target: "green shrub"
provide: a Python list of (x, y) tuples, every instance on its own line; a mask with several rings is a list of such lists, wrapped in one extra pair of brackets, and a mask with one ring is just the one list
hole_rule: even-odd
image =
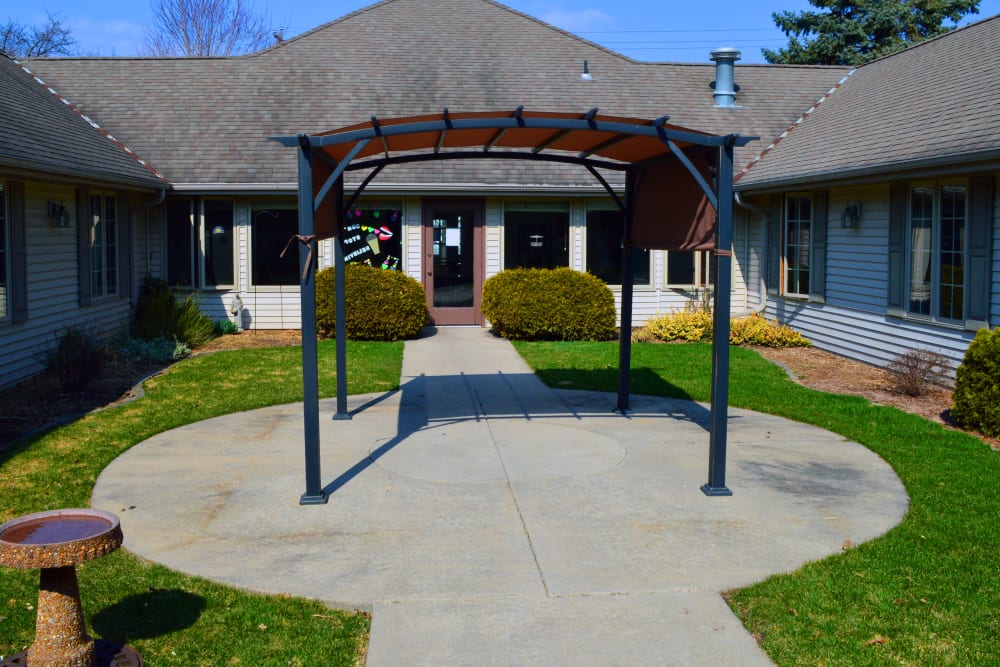
[(965, 353), (962, 363), (957, 369), (955, 387), (953, 394), (954, 405), (951, 410), (951, 415), (965, 428), (977, 430), (988, 436), (996, 437), (1000, 435), (1000, 326), (992, 331), (984, 328), (979, 331)]
[(57, 334), (55, 343), (41, 354), (41, 359), (47, 370), (54, 374), (62, 390), (66, 392), (75, 393), (82, 391), (89, 382), (98, 377), (108, 361), (110, 356), (108, 350), (97, 342), (97, 336), (92, 332), (87, 332), (75, 327), (70, 327)]
[[(714, 333), (714, 319), (711, 312), (703, 308), (689, 306), (681, 311), (677, 311), (651, 319), (634, 337), (639, 341), (669, 341), (682, 340), (690, 342), (701, 341), (711, 341)], [(812, 345), (804, 336), (789, 326), (770, 321), (755, 313), (746, 317), (730, 319), (730, 345), (756, 345), (770, 347), (794, 347)]]
[(215, 334), (215, 322), (202, 312), (193, 293), (187, 297), (177, 310), (176, 327), (174, 334), (180, 341), (186, 344), (191, 348), (195, 348), (212, 339)]
[(506, 270), (488, 279), (484, 284), (482, 306), (484, 316), (491, 322), (494, 332), (503, 337), (516, 340), (606, 340), (614, 338), (616, 313), (613, 294), (604, 282), (592, 275), (562, 267), (553, 269), (518, 268)]
[(176, 333), (177, 306), (176, 299), (169, 285), (163, 281), (147, 275), (139, 295), (131, 329), (132, 335), (147, 341), (162, 336), (168, 336)]
[(810, 341), (797, 331), (789, 326), (770, 321), (758, 314), (753, 314), (747, 317), (730, 319), (730, 343), (734, 345), (755, 345), (780, 348), (810, 346)]
[(216, 335), (234, 335), (238, 333), (239, 329), (237, 324), (231, 320), (227, 319), (215, 321), (214, 327)]
[(171, 362), (186, 357), (190, 352), (190, 347), (174, 338), (159, 336), (150, 340), (146, 340), (133, 336), (125, 335), (117, 337), (112, 341), (110, 349), (113, 355), (119, 359), (126, 362), (139, 360), (160, 363)]
[(713, 316), (710, 311), (689, 306), (682, 310), (650, 319), (640, 331), (637, 337), (642, 340), (653, 341), (667, 341), (682, 340), (690, 342), (711, 340), (713, 333)]
[[(354, 340), (395, 341), (415, 337), (429, 321), (425, 293), (420, 282), (398, 271), (380, 269), (357, 263), (345, 264), (346, 338)], [(318, 272), (316, 276), (316, 300), (317, 328), (322, 336), (335, 337), (336, 319), (336, 285), (335, 268), (331, 267)]]

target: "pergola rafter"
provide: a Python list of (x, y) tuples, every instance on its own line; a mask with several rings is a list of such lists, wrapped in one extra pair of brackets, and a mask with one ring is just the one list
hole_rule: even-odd
[[(512, 112), (443, 113), (403, 118), (379, 119), (323, 133), (271, 137), (286, 147), (298, 148), (299, 232), (300, 248), (306, 487), (301, 504), (326, 503), (320, 475), (315, 296), (315, 245), (318, 240), (335, 237), (337, 349), (337, 419), (350, 419), (347, 409), (344, 280), (344, 258), (341, 228), (348, 210), (385, 166), (435, 160), (514, 159), (574, 164), (585, 167), (605, 189), (624, 213), (621, 324), (617, 411), (629, 411), (633, 280), (630, 249), (711, 250), (716, 267), (709, 468), (708, 481), (701, 489), (708, 495), (732, 495), (725, 483), (731, 274), (733, 149), (755, 139), (734, 134), (714, 135), (667, 124), (668, 116), (649, 120), (598, 115), (596, 107), (583, 114), (525, 111), (523, 105)], [(344, 173), (362, 169), (372, 170), (344, 206)], [(597, 169), (625, 172), (626, 178), (624, 201)]]

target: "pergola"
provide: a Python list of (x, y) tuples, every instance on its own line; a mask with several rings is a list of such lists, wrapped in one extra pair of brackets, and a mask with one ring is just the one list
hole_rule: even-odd
[[(334, 419), (351, 419), (347, 409), (343, 226), (348, 211), (380, 171), (387, 165), (439, 160), (512, 159), (572, 164), (586, 168), (605, 189), (624, 214), (620, 349), (617, 410), (624, 413), (629, 409), (633, 283), (631, 248), (711, 252), (716, 267), (712, 362), (710, 440), (708, 481), (700, 489), (709, 496), (732, 495), (725, 483), (729, 357), (729, 323), (731, 276), (733, 150), (757, 138), (737, 135), (713, 135), (669, 124), (666, 116), (651, 120), (598, 115), (597, 108), (582, 114), (527, 111), (520, 107), (504, 112), (441, 113), (364, 122), (323, 133), (271, 137), (286, 147), (298, 148), (299, 225), (306, 488), (300, 504), (319, 504), (327, 502), (320, 475), (315, 279), (316, 242), (334, 237), (336, 281), (336, 328), (337, 412)], [(345, 199), (344, 173), (356, 170), (370, 170), (358, 188)], [(625, 198), (620, 197), (598, 169), (625, 172)]]

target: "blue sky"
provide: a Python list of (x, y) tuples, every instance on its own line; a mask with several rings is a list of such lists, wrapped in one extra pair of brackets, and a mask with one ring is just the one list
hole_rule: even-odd
[[(508, 0), (505, 4), (638, 60), (686, 62), (707, 62), (709, 51), (718, 46), (734, 46), (741, 49), (744, 63), (763, 62), (761, 48), (781, 48), (788, 40), (773, 24), (770, 13), (783, 10), (798, 11), (811, 7), (806, 0), (620, 0), (616, 2), (553, 0)], [(46, 20), (46, 11), (60, 18), (70, 27), (83, 55), (136, 55), (143, 44), (143, 27), (151, 23), (150, 0), (43, 0), (16, 7), (13, 0), (4, 0), (0, 18), (40, 24)], [(370, 4), (371, 0), (246, 0), (258, 12), (269, 16), (272, 27), (283, 28), (286, 37), (294, 36)], [(974, 21), (1000, 12), (1000, 0), (982, 0), (979, 14), (970, 17)]]

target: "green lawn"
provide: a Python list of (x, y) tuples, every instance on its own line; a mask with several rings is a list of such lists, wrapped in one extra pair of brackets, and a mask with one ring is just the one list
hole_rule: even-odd
[[(903, 522), (885, 536), (836, 556), (728, 595), (729, 604), (779, 665), (1000, 665), (1000, 455), (975, 438), (892, 408), (875, 406), (862, 398), (824, 394), (788, 381), (783, 372), (752, 351), (732, 347), (730, 404), (820, 426), (866, 446), (892, 465), (910, 494), (911, 508)], [(709, 401), (710, 345), (637, 344), (633, 348), (633, 392)], [(616, 391), (618, 346), (613, 343), (516, 343), (517, 349), (544, 381), (555, 387)]]
[[(314, 601), (250, 594), (196, 578), (184, 576), (121, 551), (78, 568), (84, 610), (92, 635), (127, 641), (141, 652), (148, 666), (297, 665), (354, 665), (365, 644), (369, 620), (365, 615), (335, 612)], [(145, 398), (93, 415), (17, 445), (0, 455), (0, 523), (28, 512), (68, 507), (85, 507), (98, 474), (121, 452), (156, 433), (213, 416), (302, 400), (300, 347), (223, 352), (187, 359), (146, 384)], [(25, 649), (33, 639), (38, 573), (4, 569), (0, 571), (0, 655), (7, 656)], [(403, 347), (401, 343), (352, 343), (348, 344), (348, 387), (351, 394), (387, 391), (398, 387)], [(331, 397), (337, 392), (333, 341), (319, 343), (320, 396)]]

